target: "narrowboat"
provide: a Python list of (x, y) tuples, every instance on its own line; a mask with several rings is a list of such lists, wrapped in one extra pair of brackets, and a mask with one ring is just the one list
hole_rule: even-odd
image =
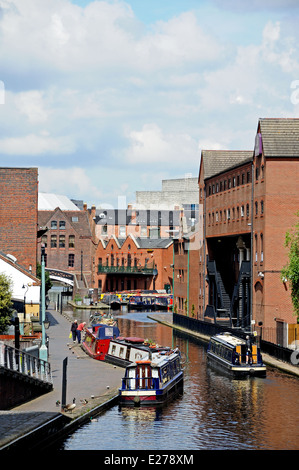
[(166, 296), (156, 296), (155, 301), (155, 310), (167, 310), (168, 308), (168, 297)]
[(85, 333), (85, 337), (81, 345), (82, 349), (91, 357), (95, 359), (104, 361), (106, 355), (108, 351), (111, 340), (118, 337), (120, 333), (118, 328), (115, 324), (113, 325), (108, 325), (104, 323), (96, 324), (91, 327), (86, 329)]
[(110, 306), (111, 309), (116, 310), (114, 309), (119, 309), (121, 305), (121, 301), (119, 297), (115, 294), (104, 294), (103, 299), (102, 297), (102, 302), (107, 305)]
[(120, 337), (110, 341), (109, 347), (105, 359), (105, 361), (110, 363), (121, 367), (125, 367), (137, 360), (148, 360), (151, 356), (153, 352), (163, 351), (167, 352), (170, 351), (170, 347), (165, 347), (154, 344), (150, 344), (148, 341), (138, 337)]
[(138, 295), (132, 295), (129, 297), (128, 308), (131, 309), (141, 309), (144, 307), (142, 299), (142, 296)]
[(127, 366), (119, 393), (119, 404), (125, 406), (137, 406), (160, 405), (165, 403), (183, 391), (183, 371), (181, 367), (180, 352), (177, 350), (163, 351), (153, 353), (149, 359), (137, 361)]
[(235, 336), (228, 332), (225, 332), (211, 337), (207, 352), (207, 359), (209, 364), (213, 367), (236, 378), (244, 378), (253, 376), (266, 377), (266, 367), (263, 363), (260, 348), (255, 344), (250, 344), (250, 350), (248, 353), (248, 343), (245, 339)]

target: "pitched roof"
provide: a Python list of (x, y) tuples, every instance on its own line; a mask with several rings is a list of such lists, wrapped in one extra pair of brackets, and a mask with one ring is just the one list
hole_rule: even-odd
[(74, 210), (78, 211), (80, 210), (67, 196), (48, 193), (43, 193), (39, 192), (38, 195), (38, 210), (53, 210), (57, 208), (58, 207), (62, 210)]
[(79, 236), (87, 237), (91, 237), (91, 230), (89, 221), (87, 213), (84, 211), (76, 211), (78, 210), (70, 211), (63, 211), (58, 207), (54, 210), (38, 210), (38, 222), (39, 226), (45, 227), (48, 223), (48, 228), (50, 228), (50, 219), (56, 220), (54, 219), (60, 220), (64, 219), (68, 221), (72, 226)]
[(245, 151), (219, 150), (202, 150), (201, 157), (204, 170), (204, 179), (210, 178), (222, 172), (251, 160), (253, 156), (253, 151)]
[(263, 118), (258, 121), (262, 137), (263, 151), (266, 157), (299, 157), (299, 118)]

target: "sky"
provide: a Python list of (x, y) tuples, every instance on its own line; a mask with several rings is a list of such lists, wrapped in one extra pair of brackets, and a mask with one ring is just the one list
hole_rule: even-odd
[(77, 0), (0, 0), (0, 161), (2, 167), (38, 167), (40, 192), (54, 193), (101, 207), (118, 207), (120, 203), (134, 203), (136, 191), (160, 190), (162, 179), (182, 178), (188, 175), (198, 177), (201, 151), (209, 149), (230, 150), (252, 150), (259, 118), (299, 117), (299, 0), (107, 0), (99, 1)]

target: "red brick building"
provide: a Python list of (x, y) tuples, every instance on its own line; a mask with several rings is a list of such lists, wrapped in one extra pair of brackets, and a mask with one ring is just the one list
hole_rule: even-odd
[(99, 242), (96, 254), (98, 268), (96, 276), (97, 280), (96, 284), (100, 292), (107, 292), (142, 289), (144, 290), (163, 289), (169, 290), (172, 285), (172, 280), (173, 244), (173, 240), (168, 238), (136, 238), (130, 234), (124, 239), (117, 238), (113, 236), (108, 240)]
[(36, 274), (36, 252), (38, 225), (38, 168), (0, 168), (0, 250), (5, 254), (10, 254), (17, 258), (17, 263), (29, 271), (34, 275)]
[(237, 327), (259, 329), (264, 333), (271, 330), (275, 333), (270, 340), (284, 345), (288, 344), (287, 326), (296, 322), (292, 306), (289, 285), (281, 281), (281, 269), (287, 262), (287, 252), (284, 246), (285, 234), (296, 222), (296, 213), (299, 207), (299, 119), (260, 119), (258, 124), (254, 149), (250, 151), (202, 151), (202, 155), (199, 176), (200, 202), (204, 207), (204, 241), (202, 255), (200, 253), (199, 270), (201, 277), (202, 293), (199, 297), (199, 312), (202, 319), (211, 319), (220, 323), (228, 322)]
[(39, 225), (49, 229), (39, 240), (38, 247), (38, 259), (41, 260), (41, 244), (45, 244), (45, 264), (47, 269), (58, 270), (72, 275), (74, 284), (74, 290), (94, 288), (95, 255), (97, 244), (91, 225), (92, 222), (86, 210), (62, 210), (58, 207), (54, 210), (38, 210), (38, 217)]

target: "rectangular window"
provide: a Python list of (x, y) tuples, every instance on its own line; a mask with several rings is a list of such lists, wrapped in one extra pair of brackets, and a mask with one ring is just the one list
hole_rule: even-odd
[(59, 238), (59, 248), (65, 248), (65, 237), (64, 235), (60, 235)]
[(73, 254), (69, 254), (68, 257), (68, 266), (70, 267), (74, 267), (74, 263), (75, 255)]
[(75, 237), (74, 235), (70, 235), (69, 238), (69, 248), (74, 248), (75, 246)]
[(57, 229), (57, 221), (51, 221), (51, 229)]
[(56, 248), (57, 246), (57, 236), (55, 235), (51, 235), (51, 248)]
[(66, 226), (65, 221), (59, 221), (59, 229), (64, 230), (65, 230)]

